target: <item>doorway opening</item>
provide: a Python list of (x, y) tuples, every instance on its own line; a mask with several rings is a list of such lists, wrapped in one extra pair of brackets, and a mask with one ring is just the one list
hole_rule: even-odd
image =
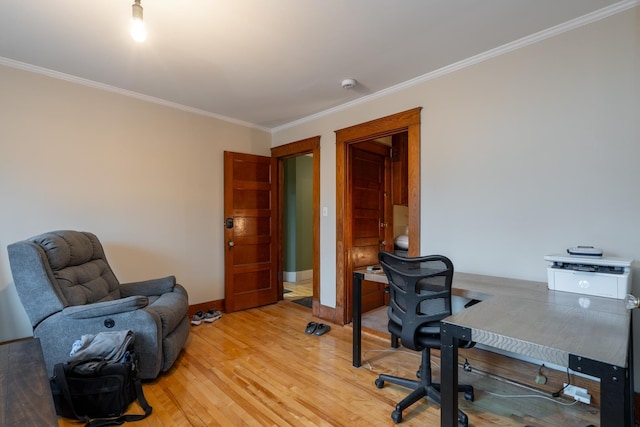
[(336, 323), (346, 324), (352, 320), (352, 279), (355, 262), (353, 224), (353, 195), (350, 189), (350, 161), (355, 144), (406, 132), (407, 148), (407, 185), (407, 216), (408, 256), (417, 256), (420, 252), (420, 121), (421, 106), (414, 109), (336, 131), (336, 174), (337, 178), (336, 209)]
[[(278, 274), (279, 299), (298, 299), (304, 297), (309, 298), (313, 316), (318, 316), (320, 311), (320, 293), (319, 289), (320, 277), (319, 229), (320, 219), (319, 185), (320, 167), (320, 137), (318, 136), (272, 148), (271, 153), (276, 162), (277, 211), (276, 232), (278, 244), (276, 261)], [(296, 179), (285, 180), (286, 170), (295, 171), (297, 176), (298, 167), (303, 171), (308, 183), (299, 183), (302, 187), (299, 192), (295, 191), (295, 204), (291, 199), (291, 187), (296, 185)], [(302, 226), (307, 230), (296, 230), (297, 221), (291, 221), (291, 217), (299, 213), (310, 216), (311, 229), (309, 230), (309, 221), (303, 222)], [(306, 253), (301, 261), (298, 257), (297, 245), (302, 245), (304, 251), (310, 251), (310, 257)], [(287, 256), (292, 250), (296, 252), (295, 260)], [(299, 201), (305, 205), (298, 211), (295, 206)], [(311, 194), (302, 194), (310, 190)]]
[(313, 194), (313, 154), (305, 154), (298, 156), (285, 158), (283, 162), (284, 171), (283, 212), (283, 238), (282, 242), (283, 250), (283, 298), (308, 308), (312, 308), (313, 286), (313, 238), (312, 234), (313, 208), (312, 198)]

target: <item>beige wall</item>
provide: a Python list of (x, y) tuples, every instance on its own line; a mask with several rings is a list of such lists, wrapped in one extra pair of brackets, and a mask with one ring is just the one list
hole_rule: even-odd
[(120, 281), (125, 282), (174, 274), (189, 291), (191, 304), (224, 298), (223, 213), (223, 150), (270, 155), (271, 136), (268, 132), (139, 100), (133, 98), (16, 69), (0, 66), (0, 281), (0, 341), (30, 334), (30, 329), (24, 325), (24, 314), (15, 297), (6, 250), (7, 244), (47, 231), (59, 229), (79, 229), (96, 233), (104, 245), (108, 258)]

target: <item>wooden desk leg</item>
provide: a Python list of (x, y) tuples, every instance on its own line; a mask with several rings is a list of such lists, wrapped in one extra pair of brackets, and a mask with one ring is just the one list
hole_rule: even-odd
[(361, 334), (362, 300), (361, 283), (364, 276), (362, 273), (354, 272), (353, 277), (352, 314), (353, 338), (352, 351), (353, 349), (352, 364), (355, 367), (361, 367)]
[(632, 406), (630, 397), (628, 396), (629, 390), (629, 371), (624, 368), (600, 362), (590, 359), (575, 355), (569, 355), (569, 368), (575, 371), (600, 378), (600, 393), (601, 397), (600, 420), (601, 427), (605, 427), (626, 426), (633, 427), (634, 421), (631, 416), (633, 412), (630, 406)]

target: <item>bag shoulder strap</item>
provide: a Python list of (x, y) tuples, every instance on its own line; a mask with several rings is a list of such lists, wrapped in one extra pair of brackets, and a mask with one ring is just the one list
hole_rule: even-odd
[(61, 363), (57, 363), (59, 364), (54, 365), (54, 375), (57, 383), (62, 393), (65, 400), (68, 404), (75, 418), (80, 420), (87, 421), (90, 419), (85, 416), (79, 416), (76, 411), (73, 402), (67, 381), (64, 369), (64, 365)]

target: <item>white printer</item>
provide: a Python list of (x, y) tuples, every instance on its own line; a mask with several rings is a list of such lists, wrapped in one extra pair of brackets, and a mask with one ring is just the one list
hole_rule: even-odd
[(553, 290), (620, 299), (624, 299), (631, 290), (631, 264), (634, 260), (612, 257), (607, 257), (588, 255), (570, 255), (557, 254), (543, 257), (548, 263), (548, 288)]

